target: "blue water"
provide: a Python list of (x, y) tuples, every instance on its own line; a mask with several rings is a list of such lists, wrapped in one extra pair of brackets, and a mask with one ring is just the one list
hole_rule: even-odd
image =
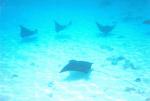
[[(150, 101), (150, 25), (150, 0), (42, 0), (0, 0), (0, 101), (78, 101)], [(70, 66), (72, 70), (68, 70), (65, 72), (60, 73), (61, 70), (68, 64), (70, 60), (83, 61), (92, 63), (91, 70), (87, 73), (83, 73), (87, 65), (80, 67), (81, 65), (74, 64)], [(76, 66), (80, 68), (78, 71), (75, 67)]]

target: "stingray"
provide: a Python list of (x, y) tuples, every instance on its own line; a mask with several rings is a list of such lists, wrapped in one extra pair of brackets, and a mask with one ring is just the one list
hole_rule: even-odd
[(55, 30), (57, 33), (67, 28), (67, 27), (71, 25), (71, 22), (68, 22), (70, 23), (66, 25), (62, 25), (55, 21)]
[(102, 25), (97, 22), (96, 23), (96, 24), (99, 30), (102, 32), (103, 36), (105, 36), (109, 35), (112, 30), (114, 29), (115, 25)]
[(108, 0), (99, 0), (101, 1), (97, 1), (99, 2), (99, 6), (102, 7), (107, 7), (111, 5), (112, 3), (112, 1)]
[(93, 63), (85, 61), (84, 61), (70, 60), (68, 64), (60, 71), (60, 73), (68, 71), (76, 71), (84, 73), (88, 73), (92, 70), (91, 67)]
[(21, 25), (20, 26), (20, 30), (21, 28), (20, 35), (22, 38), (25, 38), (34, 36), (37, 32), (37, 30), (34, 30), (34, 31), (27, 28)]
[(150, 19), (146, 20), (144, 20), (143, 23), (144, 24), (150, 25)]

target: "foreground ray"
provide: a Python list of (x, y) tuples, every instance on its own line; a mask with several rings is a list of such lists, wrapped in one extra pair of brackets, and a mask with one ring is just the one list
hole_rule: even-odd
[(70, 60), (68, 64), (60, 71), (60, 73), (68, 71), (76, 71), (86, 73), (90, 72), (92, 70), (91, 67), (93, 63), (85, 61), (84, 61)]

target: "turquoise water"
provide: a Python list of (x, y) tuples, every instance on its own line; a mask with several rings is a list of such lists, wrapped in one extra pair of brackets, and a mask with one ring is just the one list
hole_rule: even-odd
[[(6, 0), (0, 0), (0, 101), (150, 101), (150, 25), (150, 0), (73, 0)], [(65, 72), (60, 73), (61, 70), (68, 64), (70, 60), (83, 61), (92, 63), (91, 69), (88, 73), (84, 73), (84, 69), (87, 66), (80, 67), (78, 72), (75, 67), (71, 67), (72, 70), (68, 70)]]

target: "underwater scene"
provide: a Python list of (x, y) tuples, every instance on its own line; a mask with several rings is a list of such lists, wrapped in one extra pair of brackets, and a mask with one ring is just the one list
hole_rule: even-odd
[(150, 0), (0, 0), (0, 101), (150, 101)]

